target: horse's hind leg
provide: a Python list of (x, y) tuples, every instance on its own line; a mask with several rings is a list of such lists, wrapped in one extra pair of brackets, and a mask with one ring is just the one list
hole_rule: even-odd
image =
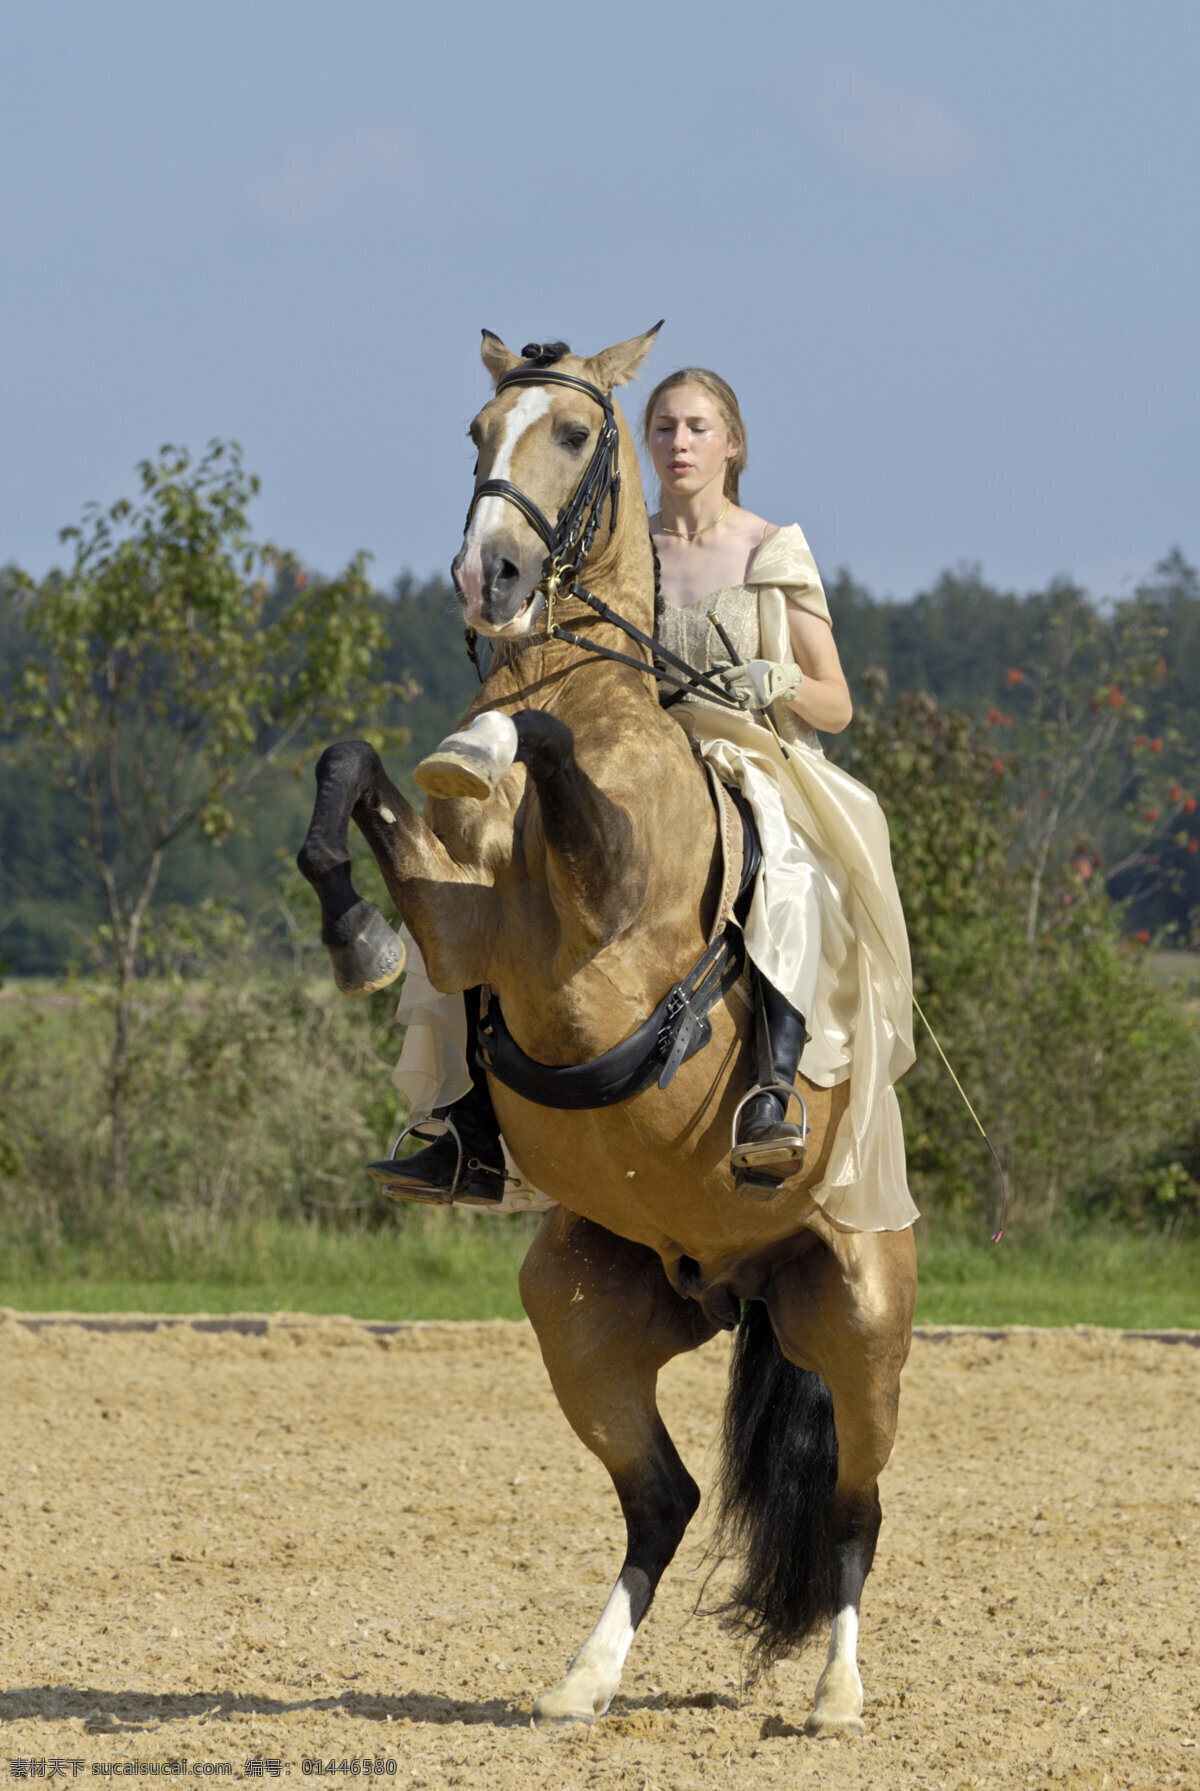
[(862, 1733), (863, 1693), (856, 1657), (860, 1598), (872, 1563), (881, 1522), (877, 1480), (891, 1453), (896, 1428), (900, 1373), (909, 1352), (916, 1291), (916, 1258), (911, 1230), (895, 1233), (831, 1233), (826, 1247), (788, 1265), (775, 1278), (767, 1303), (781, 1348), (791, 1362), (818, 1373), (831, 1394), (837, 1443), (837, 1476), (828, 1514), (828, 1542), (831, 1553), (833, 1618), (828, 1656), (805, 1727), (814, 1736)]
[(565, 1677), (534, 1704), (534, 1719), (540, 1726), (573, 1721), (590, 1723), (607, 1709), (618, 1688), (628, 1648), (699, 1501), (699, 1490), (684, 1466), (660, 1418), (656, 1403), (656, 1374), (669, 1359), (706, 1341), (715, 1331), (698, 1306), (674, 1293), (654, 1252), (621, 1239), (601, 1227), (557, 1209), (548, 1214), (522, 1268), (521, 1293), (561, 1408), (580, 1438), (606, 1466), (613, 1480), (627, 1525), (627, 1551), (620, 1574), (597, 1625), (572, 1662)]

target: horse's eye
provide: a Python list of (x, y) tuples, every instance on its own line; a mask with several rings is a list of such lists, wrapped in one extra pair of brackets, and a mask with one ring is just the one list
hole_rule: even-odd
[(584, 446), (588, 438), (588, 431), (581, 427), (570, 430), (567, 434), (565, 439), (568, 446), (577, 451)]

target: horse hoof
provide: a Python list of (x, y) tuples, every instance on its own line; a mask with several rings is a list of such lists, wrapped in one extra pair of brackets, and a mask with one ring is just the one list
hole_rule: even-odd
[(533, 1727), (542, 1732), (566, 1729), (575, 1725), (593, 1726), (596, 1718), (591, 1714), (580, 1712), (553, 1713), (544, 1711), (540, 1702), (533, 1707), (531, 1722)]
[(532, 1713), (533, 1725), (540, 1729), (560, 1728), (572, 1724), (592, 1725), (608, 1709), (613, 1691), (608, 1685), (598, 1683), (592, 1674), (586, 1672), (582, 1680), (572, 1672), (566, 1677), (536, 1701)]
[(487, 752), (464, 747), (437, 750), (419, 763), (414, 772), (414, 780), (420, 789), (428, 795), (444, 799), (467, 798), (485, 800), (494, 790), (498, 777), (492, 756)]
[(825, 1716), (814, 1710), (805, 1721), (804, 1728), (805, 1734), (811, 1738), (818, 1739), (856, 1738), (864, 1735), (865, 1727), (861, 1717), (851, 1715), (841, 1716)]
[(336, 985), (343, 994), (352, 997), (365, 997), (393, 983), (405, 969), (406, 948), (374, 904), (363, 900), (356, 904), (338, 923), (339, 932), (352, 934), (348, 942), (327, 945)]
[(414, 781), (426, 794), (445, 799), (468, 798), (483, 800), (490, 795), (515, 759), (518, 741), (516, 728), (510, 716), (497, 711), (489, 711), (474, 718), (469, 728), (446, 737), (414, 770)]

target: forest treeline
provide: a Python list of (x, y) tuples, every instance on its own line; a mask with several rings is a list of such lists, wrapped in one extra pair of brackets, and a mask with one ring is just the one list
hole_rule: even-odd
[[(974, 567), (959, 567), (908, 601), (877, 598), (844, 568), (827, 581), (841, 657), (858, 704), (918, 690), (994, 729), (998, 760), (1013, 768), (1020, 760), (1017, 674), (1038, 665), (1055, 649), (1054, 634), (1065, 608), (1091, 605), (1089, 595), (1063, 580), (1028, 594), (997, 589)], [(0, 713), (0, 907), (0, 965), (18, 975), (57, 974), (86, 962), (86, 941), (101, 919), (78, 804), (31, 760), (16, 762), (17, 732)], [(411, 793), (411, 767), (456, 723), (477, 684), (449, 581), (402, 576), (371, 599), (383, 631), (377, 683), (389, 693), (370, 720), (407, 737), (388, 752), (393, 777)], [(1165, 808), (1153, 792), (1156, 772), (1168, 795), (1200, 741), (1200, 577), (1178, 549), (1171, 551), (1134, 595), (1098, 610), (1118, 624), (1136, 614), (1141, 634), (1154, 633), (1159, 675), (1138, 693), (1146, 751), (1142, 771), (1115, 759), (1107, 775), (1109, 802), (1091, 806), (1127, 814), (1143, 788), (1149, 792), (1141, 815)], [(257, 919), (272, 900), (278, 866), (294, 852), (306, 826), (310, 787), (306, 771), (316, 751), (263, 777), (233, 829), (214, 846), (201, 836), (185, 842), (163, 871), (159, 900), (186, 905), (216, 898)], [(1128, 900), (1128, 927), (1183, 940), (1200, 897), (1200, 863), (1179, 839), (1166, 838), (1130, 868), (1122, 818), (1104, 814), (1081, 846), (1111, 878), (1111, 893)], [(36, 648), (28, 634), (21, 580), (12, 568), (0, 574), (0, 704)], [(294, 568), (278, 573), (277, 602), (293, 597)], [(827, 746), (839, 758), (853, 752), (853, 729)], [(314, 579), (310, 601), (320, 604), (322, 585)], [(1181, 824), (1194, 838), (1196, 821), (1185, 814)]]

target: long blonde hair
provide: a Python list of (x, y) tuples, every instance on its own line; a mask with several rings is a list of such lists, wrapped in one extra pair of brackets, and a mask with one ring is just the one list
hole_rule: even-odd
[(717, 405), (730, 437), (737, 443), (737, 452), (727, 461), (724, 482), (724, 495), (733, 503), (739, 503), (739, 478), (747, 463), (746, 431), (736, 395), (727, 382), (712, 370), (698, 367), (688, 367), (677, 370), (660, 381), (648, 398), (643, 415), (642, 432), (645, 443), (649, 448), (651, 423), (657, 402), (668, 390), (687, 385), (695, 385), (705, 390)]

